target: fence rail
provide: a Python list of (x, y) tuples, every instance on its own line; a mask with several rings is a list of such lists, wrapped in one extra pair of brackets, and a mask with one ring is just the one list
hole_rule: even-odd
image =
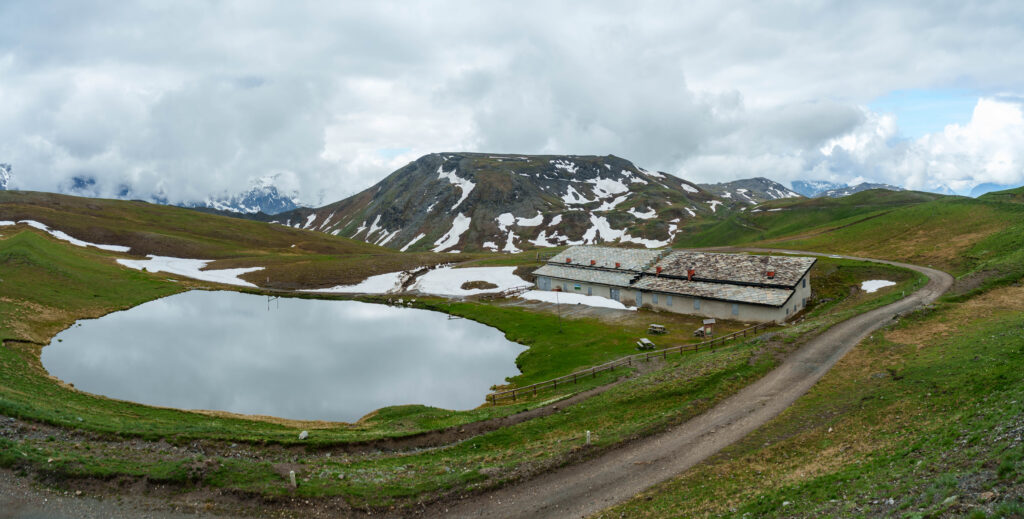
[(668, 354), (677, 352), (681, 354), (688, 351), (696, 352), (702, 349), (712, 349), (734, 338), (751, 336), (760, 331), (772, 327), (775, 323), (763, 323), (731, 333), (727, 335), (698, 343), (675, 346), (663, 349), (629, 355), (597, 366), (545, 381), (518, 388), (492, 393), (487, 396), (487, 400), (494, 406), (500, 400), (510, 399), (514, 402), (519, 395), (536, 395), (539, 391), (556, 388), (560, 385), (574, 384), (587, 377), (596, 378), (597, 374), (607, 371), (614, 371), (615, 367), (631, 366), (634, 361), (648, 360), (658, 357), (667, 358)]
[(515, 287), (499, 292), (481, 294), (479, 299), (490, 300), (515, 297), (532, 289), (532, 285), (528, 286), (521, 286)]

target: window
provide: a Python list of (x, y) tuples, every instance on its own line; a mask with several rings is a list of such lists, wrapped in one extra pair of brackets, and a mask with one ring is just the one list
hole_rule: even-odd
[(658, 294), (654, 293), (651, 297), (652, 297), (652, 304), (658, 304)]
[(789, 314), (789, 310), (790, 309), (786, 308), (786, 312), (785, 312), (788, 317)]
[(807, 279), (805, 276), (802, 281), (802, 285), (805, 289), (807, 285)]
[(699, 310), (701, 307), (701, 303), (699, 299), (695, 298), (694, 299), (694, 308), (695, 310)]
[(732, 306), (732, 315), (737, 316), (739, 315), (739, 305), (735, 303), (733, 303)]
[(672, 297), (671, 295), (667, 295), (666, 298), (666, 304), (667, 306), (671, 306), (673, 305), (672, 301)]

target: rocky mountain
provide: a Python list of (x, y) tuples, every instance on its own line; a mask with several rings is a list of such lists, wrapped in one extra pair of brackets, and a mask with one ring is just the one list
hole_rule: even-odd
[(848, 184), (821, 180), (796, 180), (792, 182), (792, 187), (794, 191), (806, 197), (811, 198), (815, 197), (824, 192), (832, 190), (836, 190), (848, 187)]
[(679, 230), (691, 220), (716, 216), (724, 202), (700, 187), (669, 174), (644, 170), (627, 160), (613, 156), (538, 156), (467, 153), (437, 153), (422, 157), (395, 172), (377, 184), (350, 198), (316, 209), (302, 208), (277, 215), (276, 223), (330, 233), (405, 251), (430, 251), (447, 252), (483, 250), (514, 252), (533, 247), (611, 242), (628, 243), (649, 247), (662, 247), (671, 243)]
[(727, 201), (732, 205), (741, 204), (755, 205), (764, 201), (786, 198), (800, 198), (801, 195), (772, 180), (762, 177), (748, 178), (729, 182), (712, 184), (700, 184), (701, 188)]
[(871, 189), (884, 189), (894, 191), (904, 191), (904, 189), (900, 187), (887, 184), (875, 183), (862, 183), (855, 186), (848, 186), (843, 188), (830, 190), (820, 193), (817, 197), (824, 197), (837, 198), (847, 196), (859, 192)]
[(12, 174), (12, 165), (4, 163), (0, 163), (0, 190), (6, 190), (9, 188)]
[(271, 215), (293, 210), (302, 206), (296, 192), (282, 193), (275, 184), (276, 176), (268, 176), (256, 180), (247, 191), (232, 195), (224, 195), (220, 197), (209, 197), (201, 202), (190, 202), (179, 205), (194, 208), (207, 208), (222, 212), (232, 213), (255, 214), (260, 212)]

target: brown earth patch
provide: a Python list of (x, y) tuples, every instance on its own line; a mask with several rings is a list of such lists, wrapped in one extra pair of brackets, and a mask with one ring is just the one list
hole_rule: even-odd
[(967, 327), (980, 316), (989, 316), (999, 313), (1024, 311), (1024, 287), (1016, 285), (993, 290), (962, 303), (945, 307), (942, 318), (933, 319), (886, 333), (886, 338), (890, 341), (921, 346), (937, 339), (949, 337), (958, 330)]
[(484, 281), (470, 281), (462, 284), (460, 288), (464, 290), (481, 289), (492, 289), (499, 287), (495, 284), (490, 282)]

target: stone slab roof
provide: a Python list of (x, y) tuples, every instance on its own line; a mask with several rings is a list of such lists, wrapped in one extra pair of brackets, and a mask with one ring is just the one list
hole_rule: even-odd
[[(695, 270), (694, 281), (701, 281), (765, 285), (775, 287), (794, 287), (812, 266), (816, 260), (809, 257), (777, 256), (759, 256), (744, 254), (711, 253), (679, 250), (668, 253), (644, 271), (649, 274), (655, 274), (658, 267), (662, 267), (661, 277), (668, 276), (683, 278), (687, 277), (687, 270), (692, 266)], [(766, 273), (769, 269), (775, 272), (774, 278), (768, 278)]]
[(574, 266), (564, 266), (556, 264), (546, 264), (532, 273), (537, 276), (544, 276), (582, 282), (624, 287), (629, 287), (632, 279), (639, 274), (634, 271), (619, 272)]
[(662, 293), (742, 303), (765, 305), (777, 307), (784, 305), (793, 293), (794, 289), (782, 288), (759, 287), (697, 281), (691, 281), (646, 275), (631, 286), (637, 289)]
[(549, 260), (549, 264), (591, 266), (590, 261), (595, 261), (594, 267), (615, 269), (615, 262), (620, 263), (619, 270), (633, 271), (640, 272), (649, 266), (665, 253), (665, 249), (634, 249), (598, 246), (570, 246)]

